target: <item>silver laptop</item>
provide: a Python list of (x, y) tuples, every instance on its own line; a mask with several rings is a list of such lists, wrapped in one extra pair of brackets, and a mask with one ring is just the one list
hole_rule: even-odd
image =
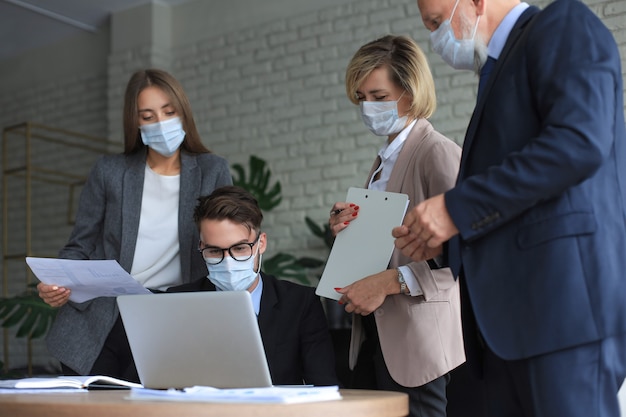
[(216, 291), (134, 295), (123, 295), (116, 298), (140, 380), (144, 387), (158, 389), (191, 387), (197, 385), (223, 388), (266, 387), (272, 384), (268, 366), (250, 294), (246, 291)]

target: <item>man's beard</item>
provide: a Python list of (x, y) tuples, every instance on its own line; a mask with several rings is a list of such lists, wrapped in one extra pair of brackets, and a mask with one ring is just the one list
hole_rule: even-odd
[(487, 46), (486, 44), (478, 33), (473, 33), (477, 25), (478, 21), (471, 22), (464, 12), (459, 12), (460, 17), (463, 39), (469, 39), (473, 38), (474, 46), (474, 71), (478, 76), (482, 68), (486, 61), (488, 56), (487, 51)]

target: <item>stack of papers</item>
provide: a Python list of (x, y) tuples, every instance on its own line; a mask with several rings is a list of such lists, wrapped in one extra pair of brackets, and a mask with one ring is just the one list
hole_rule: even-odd
[(280, 403), (287, 404), (337, 400), (342, 399), (337, 386), (314, 387), (310, 386), (294, 386), (284, 387), (278, 386), (258, 388), (220, 389), (204, 386), (196, 386), (182, 390), (172, 390), (132, 389), (129, 398), (133, 400), (145, 400), (152, 401), (156, 400), (173, 401), (206, 402), (245, 403)]

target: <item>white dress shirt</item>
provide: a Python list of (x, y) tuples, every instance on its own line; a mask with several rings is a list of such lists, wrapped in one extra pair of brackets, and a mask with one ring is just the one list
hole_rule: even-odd
[[(417, 120), (414, 120), (398, 134), (391, 143), (386, 143), (379, 151), (378, 155), (381, 161), (381, 163), (372, 176), (369, 183), (368, 188), (374, 190), (385, 191), (392, 171), (395, 164), (408, 135), (415, 124)], [(423, 294), (420, 286), (411, 269), (406, 266), (401, 266), (397, 269), (401, 271), (411, 295), (415, 296)], [(375, 177), (380, 173), (378, 179)]]

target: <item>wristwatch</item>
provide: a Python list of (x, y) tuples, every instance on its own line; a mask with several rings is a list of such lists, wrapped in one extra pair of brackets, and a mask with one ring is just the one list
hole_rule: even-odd
[(396, 269), (398, 273), (398, 281), (400, 285), (400, 293), (403, 294), (409, 295), (410, 293), (403, 275), (400, 269), (396, 267)]

